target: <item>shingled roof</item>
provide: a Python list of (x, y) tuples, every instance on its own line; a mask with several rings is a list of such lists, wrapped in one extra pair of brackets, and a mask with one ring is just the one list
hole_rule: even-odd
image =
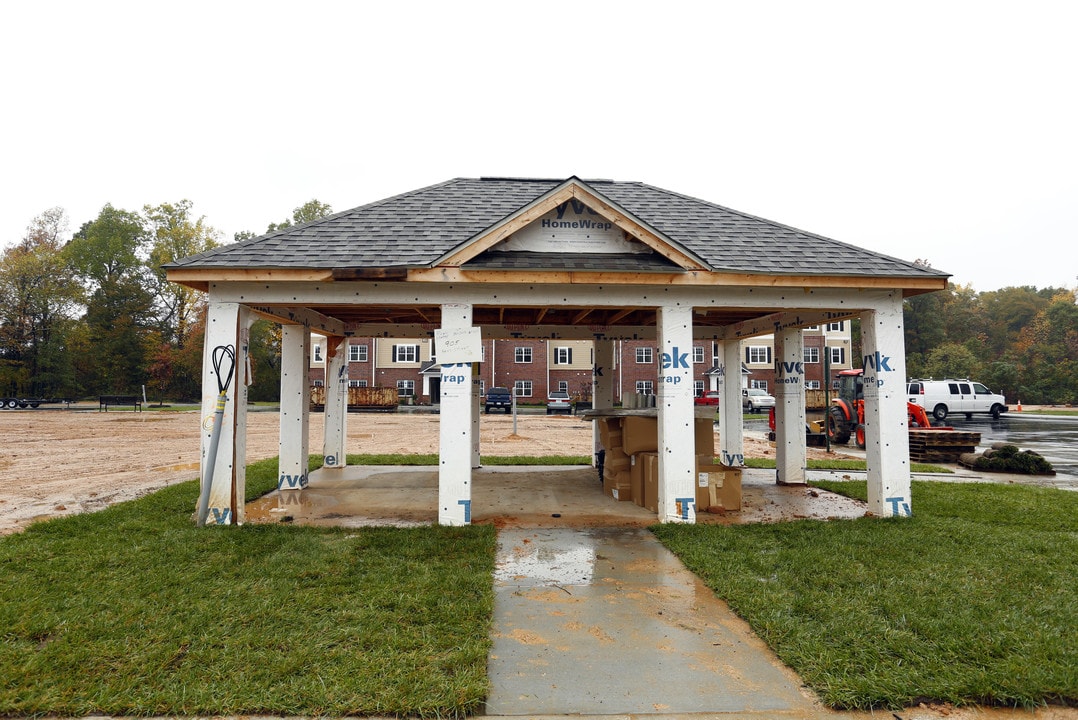
[(582, 180), (572, 177), (566, 180), (502, 178), (458, 178), (338, 213), (316, 221), (225, 246), (170, 263), (168, 269), (366, 269), (383, 268), (419, 269), (437, 267), (453, 254), (465, 258), (459, 267), (471, 270), (601, 270), (609, 272), (685, 272), (685, 267), (657, 252), (632, 256), (573, 254), (539, 257), (540, 253), (467, 253), (469, 246), (565, 187), (576, 186), (611, 207), (685, 258), (691, 258), (704, 272), (761, 275), (902, 278), (937, 281), (948, 274), (644, 183), (602, 180)]

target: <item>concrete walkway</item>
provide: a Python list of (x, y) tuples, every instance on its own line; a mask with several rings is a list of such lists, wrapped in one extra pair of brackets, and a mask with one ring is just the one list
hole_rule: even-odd
[(760, 713), (764, 716), (815, 717), (820, 708), (800, 682), (742, 622), (644, 528), (532, 528), (500, 531), (495, 584), (495, 625), (488, 669), (492, 687), (486, 710), (487, 715), (575, 715), (716, 713)]

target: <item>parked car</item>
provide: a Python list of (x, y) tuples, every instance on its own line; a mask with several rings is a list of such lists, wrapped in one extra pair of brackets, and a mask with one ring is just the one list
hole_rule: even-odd
[(572, 414), (572, 403), (569, 393), (564, 391), (553, 391), (548, 393), (547, 406), (547, 414), (549, 415), (561, 412), (568, 414)]
[(1003, 396), (993, 393), (983, 384), (965, 379), (956, 379), (930, 380), (911, 380), (908, 384), (908, 401), (921, 406), (941, 422), (950, 414), (965, 414), (966, 419), (972, 419), (973, 413), (990, 414), (995, 420), (1009, 409)]
[(512, 404), (512, 398), (511, 391), (505, 387), (492, 387), (487, 390), (484, 400), (485, 413), (490, 413), (492, 408), (504, 409), (507, 414), (511, 412)]
[(718, 406), (720, 399), (720, 391), (709, 391), (698, 397), (694, 398), (694, 405), (708, 406), (709, 405)]
[(743, 388), (742, 393), (742, 399), (743, 409), (752, 413), (756, 413), (761, 409), (775, 407), (776, 402), (774, 397), (769, 394), (764, 390), (759, 388)]

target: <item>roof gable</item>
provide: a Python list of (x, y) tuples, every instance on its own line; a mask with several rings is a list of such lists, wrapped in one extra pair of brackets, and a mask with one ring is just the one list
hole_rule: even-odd
[[(452, 251), (435, 261), (437, 267), (458, 267), (478, 258), (483, 253), (522, 253), (593, 256), (638, 254), (642, 256), (658, 254), (669, 261), (667, 269), (701, 270), (706, 268), (706, 263), (625, 210), (580, 179), (571, 177)], [(505, 264), (506, 258), (500, 260), (476, 265)], [(647, 259), (640, 257), (641, 264), (649, 264)]]

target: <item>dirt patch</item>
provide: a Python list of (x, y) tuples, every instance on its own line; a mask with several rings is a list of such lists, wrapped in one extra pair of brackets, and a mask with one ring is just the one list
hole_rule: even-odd
[[(0, 503), (0, 535), (13, 532), (38, 519), (98, 510), (110, 504), (139, 497), (169, 485), (199, 477), (201, 418), (199, 412), (100, 412), (95, 410), (0, 411), (0, 432), (5, 440), (0, 462), (5, 481)], [(511, 416), (482, 414), (480, 422), (481, 453), (487, 456), (530, 455), (592, 455), (591, 423), (569, 416), (519, 415), (515, 435)], [(348, 419), (348, 453), (438, 453), (439, 444), (439, 415), (394, 413), (390, 414), (351, 414)], [(276, 456), (279, 451), (279, 414), (275, 412), (252, 412), (248, 414), (247, 462)], [(323, 414), (311, 414), (310, 452), (323, 452)], [(774, 450), (762, 439), (745, 437), (746, 457), (774, 457)], [(810, 447), (808, 457), (829, 457), (825, 452)]]

